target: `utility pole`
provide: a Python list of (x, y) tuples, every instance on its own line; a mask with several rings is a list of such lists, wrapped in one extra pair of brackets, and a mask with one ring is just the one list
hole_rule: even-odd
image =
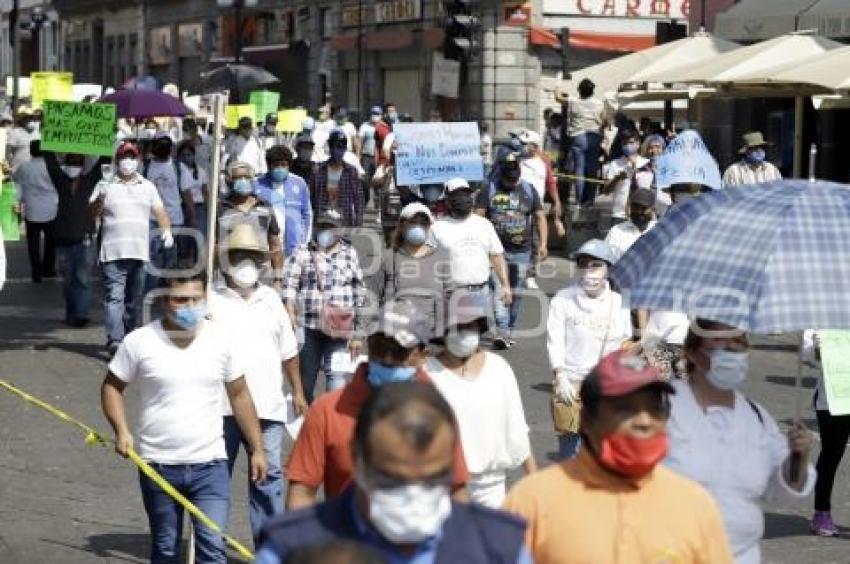
[(19, 0), (13, 0), (13, 7), (9, 19), (9, 25), (10, 39), (12, 46), (12, 73), (13, 81), (11, 105), (12, 115), (16, 116), (19, 97), (19, 64), (20, 54), (19, 49), (20, 43), (18, 18), (19, 14)]

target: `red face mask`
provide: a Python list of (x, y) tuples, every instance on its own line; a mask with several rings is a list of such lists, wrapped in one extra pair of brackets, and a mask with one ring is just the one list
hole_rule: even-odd
[(666, 456), (668, 444), (667, 433), (663, 431), (652, 437), (644, 439), (632, 437), (621, 433), (607, 435), (602, 438), (599, 456), (599, 460), (602, 465), (619, 474), (630, 477), (638, 478), (647, 474)]

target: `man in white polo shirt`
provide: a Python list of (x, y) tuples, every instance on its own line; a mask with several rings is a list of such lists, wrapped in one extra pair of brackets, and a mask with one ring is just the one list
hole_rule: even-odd
[[(298, 346), (291, 321), (277, 292), (270, 287), (259, 283), (259, 276), (269, 257), (268, 243), (249, 223), (236, 224), (222, 245), (219, 257), (226, 285), (210, 295), (210, 309), (213, 320), (237, 329), (234, 336), (238, 339), (235, 349), (259, 418), (268, 469), (264, 483), (249, 483), (250, 496), (249, 517), (255, 545), (265, 520), (283, 511), (284, 489), (281, 466), (285, 421), (307, 412), (307, 402), (302, 388), (298, 355)], [(240, 445), (248, 445), (228, 405), (225, 401), (224, 435), (231, 478)], [(284, 391), (284, 372), (291, 388), (294, 413), (289, 413)]]
[[(227, 527), (230, 502), (230, 483), (222, 424), (223, 410), (221, 390), (225, 388), (235, 418), (251, 452), (250, 475), (255, 484), (265, 480), (266, 462), (257, 415), (242, 371), (233, 353), (233, 337), (223, 324), (208, 320), (204, 301), (205, 277), (202, 273), (191, 277), (166, 279), (161, 305), (166, 315), (127, 336), (111, 362), (101, 390), (102, 408), (115, 433), (115, 450), (124, 457), (133, 446), (133, 437), (127, 425), (123, 393), (128, 384), (135, 383), (140, 389), (137, 431), (140, 455), (176, 489), (198, 507), (223, 530)], [(140, 485), (151, 532), (151, 562), (179, 562), (182, 537), (183, 508), (145, 475), (140, 472)], [(221, 536), (194, 518), (197, 563), (226, 563), (225, 543)]]

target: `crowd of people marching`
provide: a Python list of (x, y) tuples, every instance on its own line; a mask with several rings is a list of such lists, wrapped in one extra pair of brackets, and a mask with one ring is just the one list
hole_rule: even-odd
[[(61, 274), (68, 326), (89, 325), (96, 264), (102, 278), (106, 351), (110, 358), (101, 401), (121, 455), (132, 448), (223, 529), (228, 524), (232, 470), (241, 449), (250, 461), (249, 515), (258, 562), (526, 563), (611, 562), (759, 563), (764, 499), (816, 497), (812, 531), (827, 536), (838, 533), (829, 513), (832, 482), (848, 436), (848, 425), (817, 405), (824, 446), (817, 470), (809, 462), (812, 434), (796, 426), (783, 436), (769, 411), (737, 390), (748, 372), (748, 337), (710, 320), (691, 320), (677, 312), (632, 310), (608, 277), (613, 264), (672, 207), (715, 187), (693, 184), (658, 186), (655, 166), (675, 132), (608, 118), (590, 83), (582, 83), (567, 115), (551, 114), (544, 133), (516, 129), (501, 146), (481, 127), (485, 181), (471, 184), (460, 177), (435, 185), (395, 185), (393, 124), (410, 120), (389, 103), (371, 108), (368, 120), (355, 127), (344, 107), (305, 119), (300, 134), (282, 137), (272, 113), (259, 125), (244, 117), (223, 143), (223, 180), (216, 209), (210, 207), (213, 147), (208, 121), (200, 117), (119, 125), (114, 159), (42, 152), (38, 138), (39, 114), (22, 110), (9, 127), (7, 162), (22, 202), (33, 283)], [(535, 269), (548, 257), (549, 226), (563, 238), (568, 215), (597, 207), (597, 191), (612, 195), (607, 236), (588, 240), (572, 255), (578, 275), (551, 298), (543, 325), (552, 375), (551, 415), (562, 461), (539, 471), (531, 445), (515, 367), (495, 352), (521, 345), (522, 296), (536, 290)], [(151, 533), (151, 562), (177, 562), (184, 515), (180, 506), (142, 473), (139, 480)], [(740, 159), (723, 174), (723, 185), (768, 181), (780, 173), (765, 158), (766, 140), (757, 131), (744, 135)], [(196, 521), (194, 530), (197, 562), (226, 562), (223, 538)], [(380, 254), (369, 269), (355, 239), (372, 209)], [(216, 230), (214, 288), (201, 268), (209, 229)], [(124, 396), (127, 386), (139, 388), (135, 431), (127, 422)], [(557, 167), (568, 167), (575, 193), (559, 190)], [(807, 334), (812, 363), (817, 361), (817, 331)], [(526, 475), (509, 488), (508, 475), (518, 469)]]

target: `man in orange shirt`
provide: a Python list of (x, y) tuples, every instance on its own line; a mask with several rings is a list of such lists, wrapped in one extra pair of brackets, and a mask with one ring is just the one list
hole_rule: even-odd
[[(310, 407), (287, 464), (286, 473), (289, 483), (286, 505), (289, 510), (313, 505), (316, 501), (319, 487), (324, 486), (325, 499), (340, 495), (353, 478), (354, 466), (351, 452), (356, 422), (362, 408), (375, 389), (387, 383), (414, 380), (429, 383), (427, 376), (419, 367), (425, 358), (425, 346), (431, 337), (429, 327), (423, 316), (409, 301), (397, 301), (386, 304), (368, 340), (369, 362), (358, 366), (351, 382), (344, 388), (321, 395)], [(453, 464), (453, 489), (456, 493), (462, 491), (469, 477), (462, 450), (458, 441)]]
[(667, 450), (666, 423), (669, 417), (668, 397), (673, 387), (660, 380), (659, 371), (640, 358), (625, 351), (617, 351), (605, 357), (583, 383), (580, 392), (582, 403), (581, 422), (582, 448), (577, 457), (521, 479), (509, 493), (504, 507), (528, 519), (526, 543), (536, 564), (565, 564), (591, 562), (602, 564), (624, 563), (731, 564), (733, 559), (718, 509), (709, 494), (698, 485), (659, 465)]

